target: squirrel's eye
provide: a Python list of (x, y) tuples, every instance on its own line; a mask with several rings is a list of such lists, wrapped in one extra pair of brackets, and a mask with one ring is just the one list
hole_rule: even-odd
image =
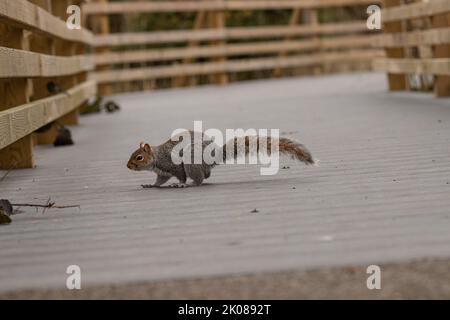
[(139, 161), (142, 161), (144, 159), (142, 155), (140, 155), (135, 158)]

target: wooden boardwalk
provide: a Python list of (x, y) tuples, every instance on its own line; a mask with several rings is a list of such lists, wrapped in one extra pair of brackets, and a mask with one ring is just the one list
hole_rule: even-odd
[[(67, 266), (75, 264), (81, 267), (84, 287), (100, 284), (121, 284), (146, 281), (194, 278), (222, 275), (298, 270), (354, 264), (376, 264), (407, 261), (427, 257), (450, 258), (450, 101), (423, 94), (386, 92), (384, 74), (362, 74), (318, 78), (260, 81), (221, 87), (206, 87), (117, 96), (124, 109), (119, 114), (82, 117), (81, 125), (72, 129), (77, 146), (67, 148), (37, 147), (37, 169), (13, 171), (0, 185), (0, 196), (16, 203), (45, 201), (50, 197), (59, 204), (79, 204), (82, 209), (49, 210), (45, 214), (29, 209), (14, 217), (12, 225), (0, 227), (0, 292), (24, 289), (65, 288)], [(321, 160), (321, 168), (310, 168), (284, 161), (291, 168), (282, 170), (275, 176), (259, 176), (259, 166), (234, 166), (217, 168), (206, 185), (198, 188), (142, 190), (139, 185), (153, 181), (153, 174), (131, 172), (125, 167), (129, 155), (143, 138), (153, 144), (163, 142), (175, 128), (192, 128), (194, 120), (203, 120), (205, 128), (279, 128), (284, 135), (300, 140)]]

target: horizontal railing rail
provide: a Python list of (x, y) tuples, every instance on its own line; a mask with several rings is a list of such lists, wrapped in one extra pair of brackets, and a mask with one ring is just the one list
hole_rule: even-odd
[(172, 60), (191, 58), (207, 58), (219, 56), (254, 55), (273, 53), (278, 53), (283, 51), (290, 52), (298, 52), (322, 49), (340, 49), (371, 48), (374, 38), (363, 35), (345, 35), (326, 39), (319, 39), (321, 38), (303, 40), (273, 41), (256, 42), (219, 45), (215, 46), (211, 45), (198, 47), (190, 47), (159, 49), (135, 50), (130, 51), (112, 52), (94, 55), (94, 60), (96, 65), (117, 64), (139, 62), (148, 61), (146, 62)]
[(123, 1), (107, 3), (96, 3), (92, 2), (85, 5), (84, 8), (85, 13), (90, 15), (95, 14), (111, 14), (163, 12), (180, 12), (215, 11), (238, 10), (258, 10), (281, 9), (313, 9), (329, 7), (340, 7), (344, 6), (369, 5), (376, 3), (378, 1), (368, 0), (277, 0), (273, 1), (261, 0), (205, 0), (201, 1), (159, 1), (135, 2)]
[[(98, 70), (90, 76), (99, 82), (102, 93), (107, 94), (117, 91), (129, 91), (136, 81), (142, 81), (142, 86), (136, 90), (146, 87), (154, 88), (159, 80), (169, 79), (171, 86), (180, 86), (199, 83), (199, 76), (207, 76), (209, 82), (226, 84), (231, 78), (238, 79), (235, 74), (249, 72), (272, 71), (272, 75), (277, 77), (290, 72), (300, 72), (304, 74), (315, 74), (341, 70), (350, 70), (371, 69), (371, 59), (382, 56), (382, 51), (373, 48), (371, 39), (378, 33), (368, 30), (366, 20), (348, 18), (331, 20), (322, 23), (319, 18), (319, 10), (343, 10), (350, 7), (366, 16), (366, 10), (369, 5), (380, 3), (379, 1), (355, 0), (316, 0), (262, 1), (258, 0), (240, 1), (231, 0), (211, 1), (118, 1), (96, 0), (84, 5), (83, 9), (89, 20), (92, 29), (96, 34), (93, 46), (95, 50), (93, 56)], [(110, 33), (110, 23), (113, 15), (123, 16), (125, 20), (133, 14), (143, 17), (142, 14), (169, 13), (176, 12), (196, 12), (192, 30), (167, 30), (131, 32), (126, 28)], [(228, 26), (224, 12), (279, 10), (291, 10), (290, 24), (264, 25)], [(331, 57), (340, 57), (336, 61)]]
[(0, 83), (0, 169), (14, 169), (35, 167), (34, 153), (34, 144), (52, 144), (55, 140), (58, 128), (65, 125), (78, 124), (79, 109), (97, 93), (97, 83), (89, 79), (87, 74), (95, 69), (94, 57), (86, 54), (86, 48), (93, 44), (93, 34), (87, 29), (68, 28), (66, 21), (68, 16), (67, 9), (70, 5), (81, 5), (83, 0), (0, 0)]
[(450, 96), (450, 0), (421, 1), (413, 3), (405, 4), (400, 0), (385, 0), (385, 7), (381, 13), (384, 24), (384, 34), (375, 37), (373, 43), (374, 47), (385, 48), (386, 57), (375, 60), (372, 67), (376, 70), (388, 72), (389, 87), (392, 91), (413, 89), (426, 91), (433, 88), (437, 96)]

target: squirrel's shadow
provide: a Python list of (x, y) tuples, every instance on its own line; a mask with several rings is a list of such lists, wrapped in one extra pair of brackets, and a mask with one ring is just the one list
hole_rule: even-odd
[(164, 185), (159, 187), (145, 188), (141, 187), (141, 190), (160, 190), (187, 189), (187, 190), (201, 188), (201, 189), (218, 187), (230, 185), (235, 186), (240, 186), (244, 188), (247, 187), (253, 187), (255, 184), (261, 187), (261, 183), (274, 183), (278, 185), (278, 183), (285, 185), (290, 185), (294, 186), (306, 184), (310, 185), (315, 182), (310, 179), (288, 178), (286, 180), (285, 176), (284, 178), (274, 179), (255, 180), (249, 181), (240, 181), (218, 182), (203, 183), (198, 186), (189, 184), (189, 186), (184, 188), (180, 188), (172, 187), (169, 185)]

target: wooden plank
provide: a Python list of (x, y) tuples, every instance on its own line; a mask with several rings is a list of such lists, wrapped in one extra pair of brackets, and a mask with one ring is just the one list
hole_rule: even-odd
[(393, 74), (403, 74), (407, 73), (416, 74), (441, 75), (450, 75), (450, 58), (443, 58), (437, 59), (378, 59), (374, 61), (373, 65), (376, 70), (382, 71), (386, 71)]
[(450, 12), (450, 1), (446, 0), (431, 0), (431, 1), (406, 4), (399, 6), (388, 8), (382, 10), (382, 18), (383, 22), (388, 22), (418, 18), (441, 14)]
[(231, 0), (227, 1), (219, 0), (204, 0), (200, 1), (150, 1), (142, 3), (119, 1), (107, 4), (99, 3), (88, 3), (83, 6), (83, 12), (88, 15), (107, 14), (149, 13), (150, 12), (186, 12), (209, 11), (245, 10), (291, 9), (298, 8), (304, 9), (309, 8), (318, 8), (348, 6), (367, 5), (380, 3), (380, 0), (286, 0), (268, 1), (262, 0), (242, 1)]
[[(55, 40), (55, 51), (57, 55), (66, 56), (75, 56), (77, 53), (77, 44), (73, 42), (69, 42), (62, 40)], [(83, 100), (79, 105), (67, 114), (58, 119), (58, 123), (62, 125), (77, 125), (79, 122), (79, 109), (80, 105), (86, 103)], [(52, 13), (62, 19), (67, 16), (66, 12), (67, 8), (72, 2), (72, 0), (61, 0), (57, 1), (52, 1)], [(77, 84), (77, 77), (73, 73), (63, 77), (58, 77), (58, 83), (61, 88), (67, 90), (76, 86)], [(79, 73), (86, 70), (81, 70), (77, 73)]]
[[(56, 39), (37, 33), (33, 33), (30, 39), (30, 51), (48, 55), (51, 57), (56, 54), (55, 45)], [(32, 78), (33, 90), (33, 101), (39, 100), (48, 97), (54, 93), (49, 92), (47, 86), (50, 79), (39, 77)], [(57, 129), (54, 123), (44, 132), (34, 132), (35, 143), (42, 145), (52, 144), (55, 140), (57, 135)], [(52, 0), (32, 0), (30, 1), (53, 15)], [(39, 68), (41, 65), (40, 60), (42, 59), (38, 55), (39, 63)], [(42, 70), (41, 67), (40, 70), (40, 74)]]
[(87, 101), (85, 100), (84, 100), (73, 110), (65, 115), (64, 115), (57, 121), (62, 125), (77, 125), (79, 124), (80, 112), (80, 106), (84, 104)]
[(35, 166), (33, 151), (34, 143), (31, 133), (20, 139), (14, 143), (1, 150), (0, 151), (0, 169), (5, 170), (17, 169), (32, 168)]
[(86, 100), (94, 96), (97, 90), (97, 86), (95, 81), (88, 81), (68, 90), (68, 95), (64, 94), (60, 94), (36, 101), (32, 102), (0, 112), (0, 149), (4, 148), (41, 127), (71, 112)]
[(238, 39), (265, 38), (282, 38), (287, 36), (316, 35), (332, 35), (363, 32), (367, 31), (366, 23), (360, 21), (342, 23), (331, 23), (318, 25), (289, 27), (287, 26), (245, 27), (247, 28), (238, 27), (228, 28), (224, 30), (209, 29), (192, 31), (190, 30), (153, 32), (127, 33), (100, 35), (95, 36), (94, 47), (101, 47), (124, 46), (130, 45), (171, 43), (195, 41), (232, 40)]
[[(311, 39), (314, 41), (319, 41), (320, 45), (318, 52), (329, 49), (339, 49), (352, 48), (353, 45), (360, 45), (362, 36), (356, 36), (352, 35), (348, 36), (347, 35), (341, 36), (337, 36), (326, 38), (321, 39), (317, 34)], [(304, 23), (314, 26), (320, 25), (318, 9), (306, 9), (303, 12), (302, 20), (303, 18)], [(321, 65), (313, 66), (311, 71), (314, 75), (318, 75), (323, 73), (325, 65)], [(350, 40), (354, 43), (350, 44), (347, 41)], [(368, 34), (363, 37), (370, 38)], [(307, 70), (308, 74), (310, 71)], [(350, 45), (352, 47), (347, 47)]]
[(67, 29), (66, 22), (54, 16), (44, 9), (32, 3), (25, 0), (0, 0), (0, 19), (4, 22), (13, 24), (16, 26), (53, 37), (55, 37), (69, 41), (86, 43), (87, 44), (92, 44), (93, 40), (93, 34), (86, 29), (76, 30)]
[[(10, 144), (8, 149), (2, 149), (0, 146), (0, 169), (30, 168), (34, 166), (33, 147), (33, 139), (31, 134), (22, 136), (20, 141)], [(16, 106), (23, 104), (28, 103), (33, 90), (32, 83), (29, 79), (23, 78), (21, 79), (14, 79), (0, 80), (0, 111), (6, 112)], [(4, 36), (0, 37), (0, 44), (14, 48), (26, 50), (30, 50), (30, 32), (11, 26), (7, 26), (0, 23), (0, 30), (7, 31)], [(10, 136), (14, 135), (15, 128), (11, 128), (3, 123), (6, 121), (0, 121), (0, 138), (5, 139)], [(24, 120), (19, 116), (13, 120), (19, 123)]]
[[(209, 27), (214, 28), (221, 31), (226, 31), (225, 15), (223, 11), (215, 11), (208, 14), (209, 23)], [(228, 76), (226, 72), (218, 72), (220, 73), (210, 75), (210, 82), (217, 84), (224, 85), (228, 83)], [(212, 60), (218, 63), (222, 63), (226, 61), (226, 55), (222, 55)], [(219, 40), (211, 43), (214, 45), (220, 46), (225, 44), (224, 40)]]
[(266, 53), (293, 52), (309, 51), (320, 48), (327, 49), (346, 49), (367, 48), (371, 47), (375, 35), (367, 35), (355, 36), (352, 35), (348, 36), (341, 36), (330, 38), (281, 41), (253, 42), (247, 43), (231, 44), (216, 46), (205, 46), (182, 48), (155, 49), (114, 52), (95, 54), (93, 58), (96, 65), (117, 64), (147, 61), (165, 61), (181, 59), (206, 58), (224, 55), (230, 56), (260, 54)]
[(93, 70), (94, 68), (94, 62), (92, 58), (88, 56), (74, 56), (62, 57), (31, 52), (22, 50), (0, 47), (0, 78), (40, 77), (52, 77), (76, 74), (81, 72)]
[[(109, 15), (99, 15), (101, 16), (90, 17), (89, 22), (90, 22), (91, 28), (96, 35), (95, 38), (95, 42), (101, 37), (110, 37), (109, 33), (110, 33), (109, 19)], [(113, 91), (110, 85), (100, 85), (99, 90), (100, 95), (104, 95), (106, 96), (111, 95)], [(94, 49), (96, 53), (108, 53), (110, 50), (110, 45), (106, 43), (104, 44), (100, 44)], [(108, 0), (95, 0), (95, 4), (104, 5), (108, 5)], [(105, 71), (109, 69), (109, 67), (105, 65), (104, 66), (100, 66), (96, 69), (100, 71)]]
[(57, 136), (58, 130), (57, 125), (54, 123), (50, 125), (50, 127), (44, 132), (42, 132), (36, 133), (37, 144), (42, 145), (49, 145), (53, 144)]
[[(301, 9), (298, 8), (294, 8), (291, 13), (291, 17), (290, 17), (288, 25), (290, 26), (294, 26), (298, 24), (300, 20)], [(283, 74), (283, 70), (279, 68), (278, 68), (273, 71), (273, 76), (276, 77), (281, 77)], [(279, 54), (279, 57), (283, 57), (288, 55), (289, 51), (281, 50)], [(283, 42), (285, 43), (289, 42), (292, 38), (293, 37), (285, 37)]]
[(450, 27), (444, 27), (442, 28), (438, 28), (427, 30), (423, 30), (407, 32), (403, 32), (388, 34), (374, 35), (372, 39), (373, 39), (373, 47), (379, 47), (393, 48), (400, 47), (408, 47), (424, 45), (434, 45), (445, 44), (450, 43)]
[[(407, 79), (406, 75), (398, 74), (387, 74), (389, 90), (394, 91), (398, 91), (407, 89)], [(399, 22), (392, 22), (384, 23), (384, 32), (389, 33), (401, 33), (403, 30), (403, 26), (401, 21)], [(400, 47), (396, 47), (394, 48), (386, 48), (386, 56), (390, 58), (405, 58), (405, 52), (404, 48)], [(384, 0), (384, 4), (386, 8), (397, 6), (401, 4), (403, 0)]]
[[(355, 298), (372, 299), (381, 292), (399, 298), (391, 282), (404, 284), (404, 297), (410, 299), (416, 290), (432, 298), (449, 298), (448, 271), (450, 252), (449, 186), (450, 158), (449, 142), (450, 132), (448, 103), (430, 96), (390, 97), (381, 93), (385, 89), (384, 74), (367, 73), (326, 77), (245, 82), (239, 86), (218, 87), (210, 86), (185, 90), (173, 90), (117, 96), (117, 100), (125, 109), (113, 116), (95, 115), (84, 118), (85, 126), (73, 128), (73, 134), (84, 140), (75, 147), (49, 152), (46, 147), (35, 150), (41, 165), (33, 171), (13, 172), (0, 184), (1, 197), (19, 202), (45, 202), (49, 196), (60, 205), (80, 205), (82, 209), (48, 210), (44, 215), (31, 208), (21, 208), (24, 212), (13, 217), (13, 224), (0, 228), (0, 293), (26, 290), (28, 299), (40, 297), (33, 289), (49, 292), (53, 288), (62, 290), (53, 299), (98, 298), (174, 299), (193, 298), (237, 299), (221, 286), (224, 282), (206, 282), (211, 287), (203, 293), (192, 279), (226, 278), (226, 287), (237, 286), (243, 299), (261, 292), (261, 299), (274, 299), (274, 294), (258, 280), (251, 289), (228, 275), (259, 274), (263, 284), (267, 274), (285, 270), (307, 270), (307, 277), (294, 279), (283, 273), (274, 284), (282, 299), (299, 298), (289, 294), (311, 284), (311, 269), (360, 264), (361, 268), (347, 268), (334, 275), (322, 272), (314, 292), (305, 291), (304, 298), (316, 298), (329, 293), (321, 279), (333, 286), (341, 279), (346, 287), (328, 298), (335, 299), (355, 289)], [(131, 173), (123, 163), (143, 138), (155, 145), (167, 140), (175, 127), (192, 128), (194, 116), (204, 120), (204, 128), (279, 128), (290, 137), (303, 143), (323, 162), (320, 168), (308, 167), (280, 158), (280, 166), (290, 166), (275, 176), (260, 176), (259, 166), (217, 166), (204, 186), (179, 190), (169, 188), (142, 190), (140, 184), (154, 183), (155, 173)], [(425, 267), (402, 266), (394, 279), (390, 270), (383, 267), (383, 261), (411, 261), (428, 257), (444, 257), (447, 264), (439, 264), (440, 272), (432, 276)], [(65, 269), (72, 264), (80, 265), (82, 272), (82, 291), (67, 290)], [(373, 263), (381, 267), (382, 290), (368, 290), (366, 268)], [(192, 290), (180, 290), (179, 283), (168, 286), (165, 280), (176, 279), (192, 285)], [(155, 283), (161, 290), (146, 286), (146, 282)], [(349, 285), (350, 272), (358, 279)], [(125, 292), (120, 288), (130, 283), (134, 285)], [(436, 286), (425, 285), (432, 279), (437, 282)], [(427, 265), (435, 266), (433, 260), (427, 258)]]
[(124, 69), (120, 70), (96, 72), (91, 74), (90, 78), (102, 83), (109, 83), (156, 78), (168, 78), (176, 76), (201, 75), (224, 72), (237, 72), (257, 70), (266, 70), (276, 68), (282, 68), (304, 66), (310, 66), (319, 64), (323, 61), (329, 62), (354, 61), (369, 61), (375, 57), (380, 55), (382, 52), (378, 50), (355, 50), (332, 53), (325, 53), (316, 55), (267, 58), (246, 59), (235, 61), (228, 61), (221, 63), (213, 62), (184, 65), (178, 65), (133, 69)]
[[(201, 29), (205, 22), (207, 15), (206, 11), (198, 11), (196, 15), (193, 27), (193, 30)], [(173, 87), (179, 87), (184, 86), (189, 79), (189, 84), (192, 86), (196, 84), (197, 80), (195, 77), (191, 77), (190, 79), (186, 77), (180, 77), (173, 79)], [(171, 49), (173, 50), (185, 50), (187, 51), (191, 49), (195, 52), (198, 47), (200, 42), (194, 41), (190, 41), (187, 46), (187, 48), (177, 49)], [(182, 56), (179, 58), (183, 58), (183, 64), (189, 64), (193, 62), (192, 60), (197, 56)], [(146, 54), (147, 50), (139, 52)], [(215, 48), (219, 46), (211, 46), (211, 48)], [(135, 52), (129, 52), (132, 54)]]
[[(450, 96), (450, 74), (444, 75), (437, 73), (433, 73), (437, 76), (435, 78), (434, 89), (436, 96), (441, 97), (445, 97)], [(445, 44), (438, 44), (433, 47), (433, 56), (436, 58), (450, 58), (450, 35)], [(437, 28), (446, 27), (450, 30), (450, 13), (445, 14), (436, 15), (431, 18), (431, 22), (432, 26)]]

